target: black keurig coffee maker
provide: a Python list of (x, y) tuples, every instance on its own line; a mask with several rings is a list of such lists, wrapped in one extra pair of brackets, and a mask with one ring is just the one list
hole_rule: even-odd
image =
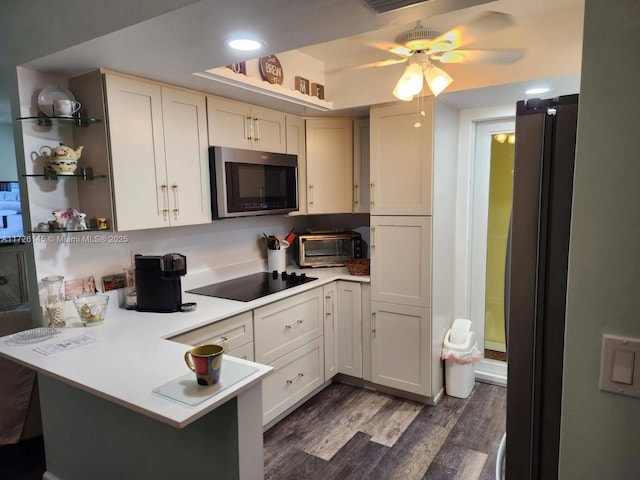
[(182, 301), (181, 276), (185, 275), (187, 270), (185, 256), (177, 253), (171, 253), (160, 256), (153, 256), (135, 255), (135, 280), (137, 296), (137, 305), (136, 310), (147, 312), (176, 312), (181, 310)]

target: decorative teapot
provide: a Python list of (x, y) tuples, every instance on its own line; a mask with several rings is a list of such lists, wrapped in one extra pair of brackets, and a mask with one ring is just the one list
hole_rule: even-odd
[[(78, 160), (84, 147), (80, 146), (75, 150), (67, 146), (60, 144), (60, 146), (54, 147), (45, 146), (41, 147), (39, 152), (42, 157), (50, 161), (59, 159), (72, 160)], [(45, 150), (45, 149), (49, 150), (48, 155)]]
[(40, 156), (46, 160), (45, 167), (53, 171), (57, 174), (64, 175), (72, 175), (76, 170), (78, 160), (84, 147), (80, 146), (74, 150), (70, 147), (60, 144), (60, 146), (54, 147), (44, 146), (40, 148), (39, 152)]

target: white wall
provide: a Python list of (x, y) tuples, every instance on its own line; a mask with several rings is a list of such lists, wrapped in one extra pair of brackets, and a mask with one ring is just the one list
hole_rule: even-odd
[[(640, 64), (638, 60), (640, 5), (636, 0), (586, 0), (581, 94), (579, 112), (568, 292), (560, 461), (560, 479), (640, 479), (639, 447), (640, 443), (640, 399), (598, 391), (598, 381), (601, 337), (603, 333), (640, 337), (639, 255), (640, 237), (640, 175), (637, 97), (640, 80)], [(610, 45), (616, 45), (615, 54), (611, 55)]]
[(11, 124), (4, 123), (0, 123), (0, 181), (5, 181), (10, 180), (17, 181), (18, 177), (16, 165), (16, 160), (14, 148), (13, 130)]

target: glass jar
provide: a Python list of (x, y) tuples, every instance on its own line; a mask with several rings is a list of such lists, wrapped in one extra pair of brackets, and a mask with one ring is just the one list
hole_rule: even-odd
[(125, 280), (125, 308), (129, 310), (135, 310), (137, 306), (137, 298), (135, 280), (135, 267), (128, 268), (124, 268)]
[(65, 325), (64, 313), (65, 307), (65, 297), (62, 290), (64, 278), (63, 276), (49, 276), (42, 279), (43, 282), (47, 289), (47, 294), (45, 302), (45, 306), (49, 315), (49, 322), (48, 326), (53, 327), (60, 327)]

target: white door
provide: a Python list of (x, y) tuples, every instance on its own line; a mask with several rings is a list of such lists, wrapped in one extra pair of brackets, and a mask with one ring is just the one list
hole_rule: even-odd
[(337, 289), (337, 282), (333, 282), (323, 287), (324, 303), (324, 349), (325, 371), (325, 381), (330, 379), (338, 373), (338, 366), (339, 362), (338, 349), (337, 301), (338, 300)]
[(431, 268), (432, 218), (424, 216), (408, 216), (396, 217), (372, 216), (370, 220), (371, 224), (371, 300), (421, 307), (431, 307)]
[(105, 75), (105, 79), (108, 113), (114, 200), (117, 230), (122, 231), (169, 226), (169, 221), (166, 188), (166, 174), (161, 89), (159, 85), (113, 75)]
[(174, 226), (207, 223), (211, 221), (211, 212), (207, 136), (206, 105), (205, 96), (181, 90), (163, 87), (162, 94), (166, 158), (167, 162), (167, 182), (170, 210), (170, 224)]
[(387, 106), (372, 108), (370, 114), (370, 195), (371, 215), (431, 215), (432, 208), (432, 193), (431, 184), (433, 164), (433, 128), (434, 102), (433, 97), (426, 97), (424, 108), (426, 116), (421, 119), (422, 126), (418, 129), (414, 126), (417, 114), (414, 102), (404, 102)]
[(352, 213), (353, 159), (353, 128), (351, 119), (325, 119), (315, 118), (306, 120), (307, 200), (307, 210), (309, 214), (344, 213)]
[[(510, 210), (506, 211), (508, 207), (504, 208), (500, 218), (494, 217), (492, 221), (499, 224), (489, 228), (489, 202), (491, 183), (497, 180), (508, 183), (509, 179), (491, 178), (491, 166), (493, 135), (506, 134), (513, 133), (515, 129), (515, 120), (488, 120), (476, 124), (476, 132), (472, 171), (473, 179), (471, 197), (471, 231), (469, 236), (470, 246), (470, 318), (472, 322), (472, 330), (477, 334), (479, 346), (484, 349), (485, 341), (485, 329), (488, 320), (495, 328), (503, 330), (504, 319), (500, 304), (503, 299), (504, 265), (504, 249), (488, 249), (489, 245), (488, 237), (491, 230), (493, 236), (489, 240), (499, 244), (506, 242), (506, 227)], [(497, 365), (494, 361), (483, 359), (476, 367), (478, 377), (500, 382), (503, 377), (506, 381), (506, 365)], [(495, 267), (489, 270), (492, 274), (487, 278), (487, 262)], [(487, 309), (487, 295), (489, 291), (489, 302), (496, 304)], [(492, 286), (487, 290), (487, 280)], [(500, 349), (495, 343), (492, 347)], [(487, 259), (490, 252), (491, 258)]]
[(228, 101), (214, 97), (207, 96), (209, 146), (252, 149), (252, 139), (250, 129), (251, 122), (250, 109), (249, 105), (237, 102)]
[(368, 119), (358, 119), (354, 121), (354, 156), (353, 179), (354, 183), (353, 202), (353, 213), (369, 213), (370, 209), (370, 200), (369, 196), (370, 186), (370, 128)]
[(286, 127), (285, 114), (281, 112), (251, 106), (252, 126), (253, 148), (261, 151), (279, 153), (285, 153), (287, 148), (286, 137)]
[(356, 282), (338, 281), (337, 304), (337, 320), (338, 332), (337, 336), (338, 350), (338, 372), (349, 375), (362, 379), (363, 373), (362, 365), (363, 361), (363, 338), (362, 323), (363, 317), (361, 284)]
[(372, 382), (425, 396), (432, 396), (431, 379), (430, 320), (430, 309), (406, 306), (372, 301), (371, 324), (371, 338)]

